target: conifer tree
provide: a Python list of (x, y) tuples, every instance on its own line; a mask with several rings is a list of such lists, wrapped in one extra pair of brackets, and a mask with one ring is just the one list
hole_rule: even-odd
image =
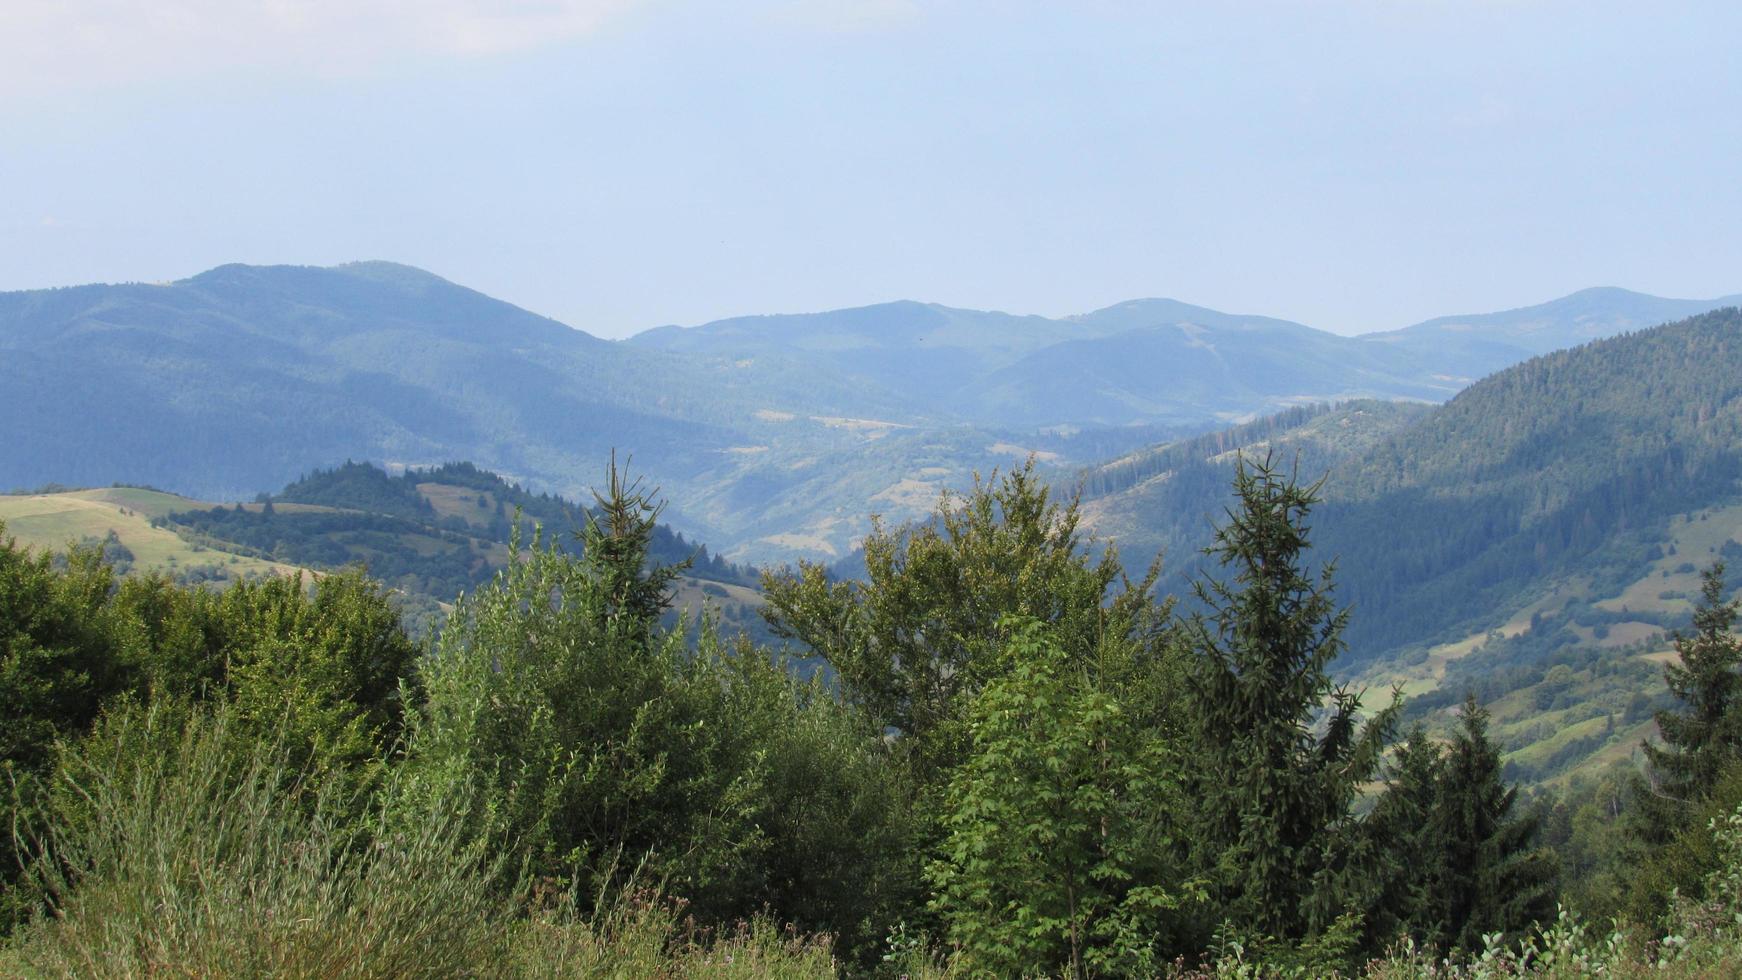
[(1674, 645), (1680, 659), (1665, 666), (1665, 683), (1683, 705), (1681, 711), (1663, 710), (1655, 715), (1664, 745), (1645, 744), (1655, 795), (1683, 803), (1696, 801), (1709, 792), (1726, 766), (1742, 758), (1742, 710), (1737, 710), (1742, 691), (1737, 669), (1742, 665), (1742, 641), (1731, 631), (1738, 614), (1739, 601), (1724, 602), (1724, 564), (1720, 560), (1702, 574), (1702, 598), (1694, 613), (1693, 633), (1673, 633)]
[(1377, 946), (1405, 932), (1425, 947), (1446, 945), (1442, 862), (1436, 858), (1446, 850), (1439, 837), (1442, 828), (1437, 816), (1445, 767), (1444, 749), (1418, 723), (1391, 754), (1385, 789), (1375, 805), (1368, 828), (1379, 851), (1390, 859), (1372, 901), (1367, 933)]
[(1262, 462), (1240, 461), (1233, 486), (1237, 499), (1207, 552), (1233, 573), (1232, 581), (1203, 580), (1195, 588), (1209, 615), (1196, 617), (1189, 629), (1195, 654), (1189, 672), (1198, 746), (1196, 782), (1202, 820), (1200, 839), (1231, 926), (1289, 942), (1323, 933), (1356, 904), (1372, 875), (1351, 806), (1360, 787), (1375, 776), (1397, 701), (1363, 724), (1359, 716), (1361, 694), (1333, 684), (1328, 667), (1341, 651), (1348, 615), (1332, 601), (1332, 566), (1314, 577), (1305, 566), (1310, 542), (1306, 517), (1318, 498), (1319, 485), (1304, 487), (1276, 470), (1267, 456)]
[(1552, 885), (1556, 872), (1552, 856), (1534, 847), (1539, 821), (1534, 814), (1514, 814), (1518, 789), (1503, 784), (1499, 748), (1487, 737), (1488, 714), (1471, 695), (1466, 698), (1458, 728), (1446, 753), (1435, 810), (1437, 859), (1441, 866), (1436, 896), (1443, 918), (1433, 930), (1464, 951), (1481, 949), (1484, 935), (1497, 932), (1514, 935), (1554, 913), (1555, 897)]
[(610, 629), (617, 638), (630, 638), (643, 647), (651, 642), (654, 629), (673, 600), (671, 584), (693, 564), (690, 558), (675, 564), (654, 564), (651, 557), (663, 502), (655, 502), (659, 491), (645, 488), (639, 478), (632, 480), (618, 466), (614, 452), (609, 463), (606, 492), (594, 491), (595, 505), (578, 534), (581, 543), (582, 565), (599, 589), (598, 625)]
[(1424, 945), (1477, 951), (1489, 933), (1515, 935), (1554, 912), (1556, 866), (1550, 854), (1535, 845), (1539, 821), (1534, 814), (1515, 814), (1517, 789), (1502, 782), (1500, 751), (1487, 735), (1488, 715), (1471, 694), (1464, 703), (1458, 728), (1448, 745), (1435, 742), (1418, 726), (1394, 754), (1387, 789), (1376, 805), (1370, 824), (1375, 838), (1392, 861), (1374, 906), (1373, 937), (1383, 942), (1402, 931)]

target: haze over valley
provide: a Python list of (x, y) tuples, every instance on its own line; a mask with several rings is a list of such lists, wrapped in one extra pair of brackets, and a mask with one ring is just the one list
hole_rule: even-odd
[(1070, 978), (1459, 980), (1742, 976), (1742, 139), (1742, 6), (1343, 0), (1128, 4), (882, 0), (293, 0), (0, 2), (0, 780), (0, 977), (269, 977)]

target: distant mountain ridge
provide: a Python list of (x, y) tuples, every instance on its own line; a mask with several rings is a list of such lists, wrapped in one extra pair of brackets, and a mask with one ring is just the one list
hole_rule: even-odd
[(1188, 426), (1298, 403), (1345, 397), (1443, 399), (1456, 388), (1434, 378), (1424, 360), (1412, 352), (1344, 337), (1276, 318), (1228, 314), (1172, 300), (1145, 298), (1062, 319), (957, 309), (905, 301), (823, 313), (735, 318), (690, 328), (662, 327), (629, 338), (630, 345), (728, 360), (773, 356), (796, 358), (875, 387), (898, 392), (923, 414), (995, 427), (1108, 426), (1161, 423)]
[(1361, 339), (1383, 343), (1405, 350), (1437, 356), (1446, 367), (1472, 380), (1533, 356), (1731, 306), (1742, 305), (1742, 293), (1705, 301), (1663, 298), (1614, 287), (1590, 288), (1541, 304), (1499, 312), (1440, 317), (1398, 330), (1365, 334)]
[[(175, 283), (86, 286), (0, 294), (1, 487), (138, 481), (205, 498), (244, 498), (346, 457), (415, 467), (463, 457), (535, 488), (576, 496), (596, 481), (612, 449), (629, 454), (671, 501), (670, 521), (739, 562), (844, 555), (864, 531), (870, 510), (897, 522), (928, 513), (940, 491), (1031, 454), (1065, 471), (1174, 436), (1208, 431), (1295, 405), (1362, 397), (1438, 402), (1455, 393), (1464, 360), (1436, 355), (1432, 329), (1386, 340), (1343, 337), (1273, 318), (1227, 314), (1170, 300), (1136, 300), (1072, 318), (1045, 318), (905, 302), (823, 313), (739, 318), (693, 328), (660, 328), (624, 342), (606, 341), (416, 269), (381, 261), (327, 268), (227, 265)], [(1545, 314), (1547, 322), (1590, 323), (1593, 313), (1572, 309)], [(1643, 313), (1622, 311), (1602, 322), (1632, 323)]]

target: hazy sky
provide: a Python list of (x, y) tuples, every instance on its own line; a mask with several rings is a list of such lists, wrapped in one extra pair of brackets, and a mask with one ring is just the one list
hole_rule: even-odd
[(1596, 284), (1699, 299), (1742, 290), (1742, 3), (1542, 2), (924, 2), (920, 0), (265, 0), (0, 0), (0, 289), (184, 277), (224, 262), (327, 264), (366, 257), (405, 261), (603, 336), (746, 313), (815, 310), (907, 297), (971, 307), (1062, 315), (1141, 296), (1168, 296), (1236, 312), (1270, 313), (1345, 333), (1394, 327), (1439, 314), (1516, 307)]

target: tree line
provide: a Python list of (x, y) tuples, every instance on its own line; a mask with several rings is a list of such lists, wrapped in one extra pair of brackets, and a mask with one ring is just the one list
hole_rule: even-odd
[[(1053, 498), (1030, 465), (977, 485), (916, 527), (872, 529), (863, 581), (839, 581), (814, 564), (766, 574), (767, 618), (783, 649), (662, 624), (681, 565), (653, 561), (660, 506), (614, 465), (573, 546), (532, 534), (487, 584), (464, 595), (426, 646), (408, 639), (385, 590), (359, 571), (191, 590), (150, 575), (118, 579), (97, 550), (77, 547), (62, 559), (0, 545), (0, 763), (6, 771), (5, 949), (0, 964), (49, 973), (552, 974), (612, 960), (670, 974), (1003, 976), (1322, 975), (1391, 963), (1392, 975), (1444, 975), (1482, 963), (1537, 970), (1576, 956), (1730, 957), (1740, 948), (1710, 903), (1734, 902), (1742, 875), (1742, 828), (1726, 821), (1742, 800), (1735, 616), (1716, 565), (1666, 686), (1675, 698), (1644, 771), (1614, 791), (1614, 856), (1567, 869), (1543, 840), (1548, 811), (1520, 803), (1473, 695), (1448, 739), (1399, 729), (1399, 701), (1333, 683), (1350, 616), (1334, 598), (1335, 568), (1313, 563), (1311, 515), (1321, 493), (1261, 458), (1241, 462), (1189, 614), (1157, 592), (1158, 564), (1135, 574), (1080, 535), (1078, 502)], [(1651, 892), (1603, 946), (1556, 901), (1603, 874)], [(787, 667), (791, 657), (827, 664), (804, 681)], [(1651, 937), (1678, 928), (1680, 948)]]

